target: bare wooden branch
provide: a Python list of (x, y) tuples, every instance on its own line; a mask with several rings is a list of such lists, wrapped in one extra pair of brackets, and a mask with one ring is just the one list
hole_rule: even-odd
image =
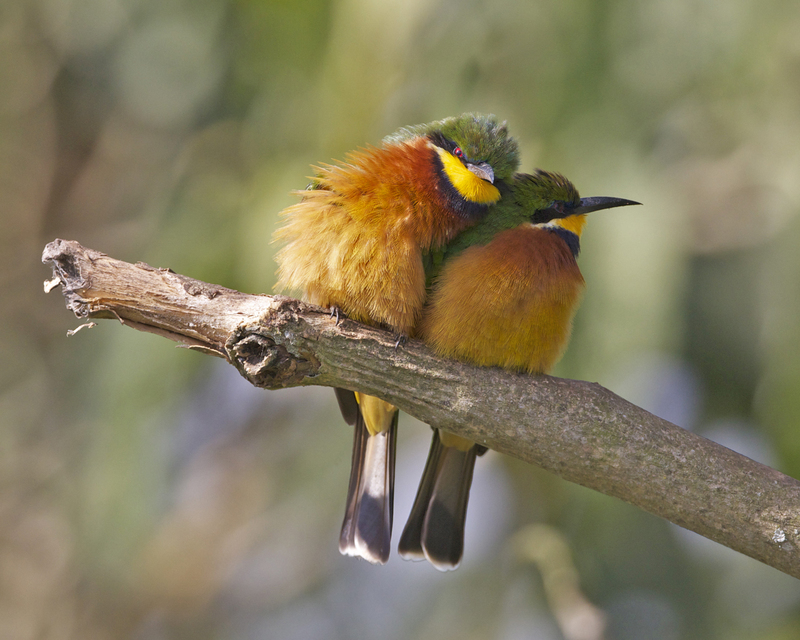
[(145, 265), (124, 263), (70, 241), (56, 240), (45, 247), (43, 258), (61, 284), (68, 308), (80, 318), (114, 318), (134, 328), (154, 332), (186, 345), (227, 359), (254, 385), (270, 389), (302, 385), (337, 386), (361, 391), (383, 398), (426, 423), (453, 432), (549, 470), (566, 479), (619, 498), (796, 577), (800, 577), (800, 482), (663, 420), (593, 383), (511, 373), (497, 368), (478, 368), (437, 357), (421, 343), (411, 340), (398, 350), (394, 334), (344, 319), (339, 322), (326, 311), (287, 297), (245, 294)]

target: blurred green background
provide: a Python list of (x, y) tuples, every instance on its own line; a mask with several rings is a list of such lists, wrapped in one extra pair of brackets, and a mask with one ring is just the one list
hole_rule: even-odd
[[(0, 13), (0, 639), (104, 639), (496, 638), (788, 640), (800, 636), (800, 582), (622, 503), (490, 451), (475, 473), (464, 563), (451, 575), (393, 557), (384, 568), (338, 555), (337, 543), (349, 469), (351, 439), (328, 389), (314, 388), (267, 392), (251, 389), (229, 365), (106, 321), (69, 339), (64, 333), (78, 324), (57, 292), (43, 294), (42, 248), (55, 237), (75, 240), (126, 261), (141, 261), (247, 292), (270, 292), (274, 279), (272, 230), (293, 189), (304, 187), (313, 162), (329, 161), (404, 126), (476, 109), (503, 117), (522, 146), (522, 171), (542, 167), (568, 175), (584, 195), (631, 197), (645, 206), (595, 214), (584, 236), (581, 266), (589, 286), (560, 375), (599, 382), (651, 411), (800, 478), (800, 4), (795, 0), (391, 0), (4, 0)], [(398, 458), (395, 528), (404, 524), (428, 448), (429, 429), (404, 415)]]

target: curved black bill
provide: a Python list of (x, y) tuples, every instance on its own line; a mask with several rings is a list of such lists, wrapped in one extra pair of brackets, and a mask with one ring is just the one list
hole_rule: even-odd
[(574, 205), (558, 201), (554, 202), (550, 207), (535, 212), (531, 222), (538, 223), (545, 223), (557, 219), (561, 219), (576, 215), (584, 214), (599, 210), (617, 207), (633, 205), (640, 205), (641, 203), (634, 201), (620, 198), (608, 197), (589, 197), (580, 199), (578, 204)]
[(599, 210), (624, 206), (635, 205), (640, 205), (641, 203), (634, 201), (620, 198), (608, 197), (589, 197), (587, 198), (581, 198), (579, 205), (567, 211), (567, 215), (572, 215), (583, 214)]

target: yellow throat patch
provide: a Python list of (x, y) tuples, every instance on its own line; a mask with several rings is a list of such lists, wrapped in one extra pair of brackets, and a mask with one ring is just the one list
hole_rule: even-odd
[(494, 185), (487, 181), (482, 179), (467, 169), (463, 162), (444, 149), (436, 147), (437, 152), (442, 162), (445, 173), (453, 186), (463, 198), (469, 201), (481, 204), (490, 204), (496, 202), (500, 199), (500, 192)]
[(587, 214), (579, 214), (560, 219), (554, 220), (551, 223), (575, 234), (580, 237), (587, 221)]

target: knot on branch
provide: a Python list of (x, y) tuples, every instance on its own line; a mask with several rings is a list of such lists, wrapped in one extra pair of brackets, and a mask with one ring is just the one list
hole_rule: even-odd
[(246, 329), (234, 335), (226, 346), (229, 358), (246, 378), (256, 386), (271, 389), (277, 389), (302, 383), (303, 379), (317, 374), (320, 364), (313, 358), (307, 359), (293, 354), (283, 345), (278, 344), (270, 337)]

